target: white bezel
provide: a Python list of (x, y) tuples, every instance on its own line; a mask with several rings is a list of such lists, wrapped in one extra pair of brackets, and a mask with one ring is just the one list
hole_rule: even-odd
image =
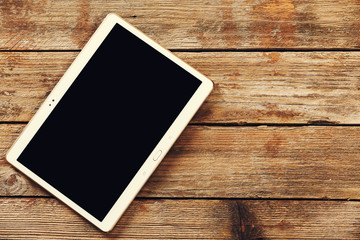
[[(6, 158), (11, 164), (51, 193), (99, 228), (106, 232), (112, 229), (150, 176), (159, 164), (184, 129), (206, 98), (213, 88), (213, 84), (210, 80), (167, 50), (158, 44), (134, 27), (115, 14), (109, 14), (104, 20), (96, 31), (57, 84), (7, 153)], [(98, 220), (56, 189), (20, 163), (17, 159), (59, 101), (98, 48), (116, 23), (122, 26), (168, 58), (199, 79), (202, 83), (157, 145), (121, 195), (103, 221)], [(160, 150), (161, 154), (155, 162), (153, 158)]]

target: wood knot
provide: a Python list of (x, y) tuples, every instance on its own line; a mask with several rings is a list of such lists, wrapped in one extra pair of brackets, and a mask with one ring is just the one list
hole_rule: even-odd
[(16, 184), (17, 180), (16, 174), (11, 174), (7, 180), (6, 181), (6, 185), (10, 186), (14, 186), (12, 185)]
[[(2, 188), (4, 189), (4, 193), (1, 194), (10, 195), (19, 195), (23, 194), (26, 190), (27, 183), (26, 185), (25, 180), (20, 174), (16, 173), (10, 173), (8, 176), (7, 173), (4, 177), (3, 186), (1, 187), (0, 185), (0, 189)], [(2, 178), (1, 174), (0, 177), (1, 178)], [(1, 190), (0, 193), (2, 192)]]

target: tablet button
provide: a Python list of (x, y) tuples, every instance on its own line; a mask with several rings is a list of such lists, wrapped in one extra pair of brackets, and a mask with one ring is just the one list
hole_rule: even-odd
[(162, 150), (158, 150), (158, 152), (154, 155), (153, 160), (156, 161), (158, 160), (162, 153)]

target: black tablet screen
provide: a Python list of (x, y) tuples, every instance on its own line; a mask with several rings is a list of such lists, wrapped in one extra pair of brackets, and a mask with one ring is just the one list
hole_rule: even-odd
[(200, 81), (118, 24), (116, 24), (95, 53), (17, 160), (99, 220), (102, 221), (111, 208), (167, 130), (188, 101), (200, 85)]

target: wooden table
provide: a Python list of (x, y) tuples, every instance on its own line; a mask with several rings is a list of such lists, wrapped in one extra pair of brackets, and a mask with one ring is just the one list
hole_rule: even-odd
[[(360, 0), (355, 0), (245, 0), (241, 1), (175, 0), (148, 1), (134, 0), (55, 1), (47, 0), (2, 0), (0, 7), (0, 239), (88, 239), (111, 238), (160, 239), (360, 239), (360, 14)], [(216, 88), (112, 232), (104, 234), (9, 165), (4, 158), (5, 153), (55, 85), (102, 20), (110, 11), (118, 14), (213, 80)], [(109, 126), (97, 126), (107, 129), (117, 122), (109, 119)]]

